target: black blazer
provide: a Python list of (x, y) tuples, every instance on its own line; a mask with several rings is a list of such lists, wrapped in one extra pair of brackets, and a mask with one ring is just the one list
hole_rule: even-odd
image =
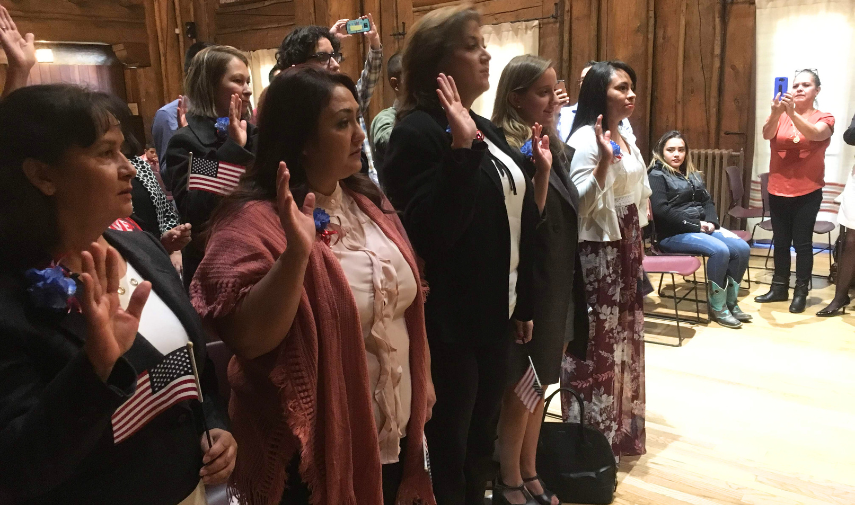
[(177, 130), (170, 140), (165, 155), (166, 164), (169, 168), (169, 180), (165, 181), (172, 194), (183, 222), (192, 224), (192, 242), (183, 250), (184, 274), (184, 283), (187, 288), (204, 254), (205, 245), (202, 237), (205, 226), (222, 197), (211, 192), (187, 189), (189, 170), (188, 162), (190, 152), (195, 157), (247, 166), (255, 160), (253, 151), (257, 135), (257, 128), (251, 124), (247, 125), (247, 144), (242, 147), (229, 138), (222, 140), (217, 135), (214, 119), (192, 114), (187, 115), (188, 126)]
[[(397, 123), (392, 133), (382, 171), (386, 190), (392, 204), (402, 215), (402, 221), (417, 253), (425, 261), (425, 276), (431, 289), (425, 307), (428, 339), (484, 345), (507, 337), (508, 309), (508, 282), (510, 258), (510, 231), (501, 180), (485, 142), (476, 141), (470, 149), (452, 149), (447, 120), (443, 111), (416, 110)], [(526, 180), (525, 195), (522, 213), (515, 319), (525, 321), (533, 319), (531, 294), (534, 234), (540, 218), (534, 200), (532, 183), (523, 169)], [(470, 113), (480, 131), (510, 156), (514, 156), (501, 131), (483, 117)]]
[(656, 240), (684, 233), (701, 233), (700, 221), (704, 221), (714, 224), (716, 229), (720, 227), (715, 205), (701, 178), (696, 174), (692, 174), (687, 177), (681, 174), (676, 174), (657, 161), (648, 172), (649, 182), (652, 190), (651, 201), (651, 211), (653, 215), (656, 232)]
[[(568, 177), (569, 159), (563, 164), (558, 156), (554, 156), (550, 177), (544, 214), (548, 220), (536, 230), (533, 293), (534, 334), (532, 342), (544, 335), (563, 335), (563, 341), (568, 343), (567, 351), (582, 360), (586, 359), (589, 330), (588, 308), (583, 275), (578, 249), (578, 236), (579, 218), (578, 213), (579, 195), (576, 187)], [(530, 176), (534, 177), (535, 167), (531, 161), (525, 160), (524, 165)]]
[[(59, 313), (36, 307), (30, 302), (22, 273), (0, 274), (0, 449), (0, 489), (16, 498), (11, 503), (40, 504), (105, 504), (174, 505), (190, 494), (198, 483), (203, 453), (200, 446), (203, 410), (197, 401), (183, 402), (166, 410), (121, 444), (114, 444), (110, 420), (112, 413), (134, 392), (137, 375), (162, 361), (163, 356), (139, 333), (131, 349), (116, 364), (106, 384), (97, 377), (82, 350), (87, 333), (85, 318), (79, 312)], [(212, 366), (206, 366), (205, 339), (201, 324), (166, 253), (154, 237), (146, 233), (106, 231), (104, 236), (153, 287), (154, 291), (176, 315), (192, 340), (205, 391), (204, 412), (209, 428), (225, 428), (225, 418), (209, 394), (217, 390)]]

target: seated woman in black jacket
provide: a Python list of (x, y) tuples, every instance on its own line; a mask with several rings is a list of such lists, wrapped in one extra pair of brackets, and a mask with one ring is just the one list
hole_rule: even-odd
[[(234, 467), (236, 444), (208, 392), (216, 390), (212, 367), (206, 366), (204, 331), (160, 242), (147, 233), (106, 230), (115, 220), (131, 215), (131, 181), (136, 171), (120, 151), (124, 139), (115, 117), (91, 92), (69, 85), (44, 85), (18, 89), (0, 103), (0, 251), (0, 467), (0, 495), (11, 494), (15, 503), (164, 504), (206, 504), (204, 485), (225, 483)], [(202, 404), (197, 396), (188, 342), (202, 378)], [(207, 427), (214, 442), (209, 449)]]
[(648, 174), (652, 191), (651, 202), (658, 243), (663, 252), (702, 254), (708, 256), (707, 267), (708, 294), (710, 317), (724, 327), (739, 328), (743, 323), (752, 320), (751, 316), (741, 311), (737, 302), (739, 285), (748, 266), (750, 247), (746, 242), (727, 230), (720, 227), (714, 203), (702, 180), (701, 175), (694, 167), (689, 157), (688, 145), (680, 132), (670, 131), (661, 137), (655, 147), (652, 161)]

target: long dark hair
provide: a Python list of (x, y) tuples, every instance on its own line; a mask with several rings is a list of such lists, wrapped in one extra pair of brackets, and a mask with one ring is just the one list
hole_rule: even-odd
[(584, 126), (594, 125), (598, 116), (603, 115), (602, 123), (604, 131), (609, 123), (607, 101), (607, 91), (614, 73), (619, 70), (624, 71), (630, 76), (633, 91), (637, 81), (635, 71), (627, 64), (619, 60), (596, 62), (588, 72), (584, 78), (580, 92), (576, 116), (570, 134), (571, 135)]
[[(345, 86), (356, 99), (358, 95), (354, 82), (346, 75), (303, 65), (288, 68), (278, 75), (268, 88), (262, 111), (259, 115), (256, 161), (248, 168), (237, 189), (222, 202), (212, 220), (211, 230), (225, 218), (247, 203), (254, 201), (276, 201), (276, 186), (279, 163), (284, 160), (291, 175), (289, 184), (297, 204), (301, 205), (309, 189), (303, 151), (309, 139), (317, 134), (318, 124), (321, 113), (329, 103), (334, 89), (338, 86)], [(356, 173), (341, 181), (342, 185), (352, 191), (365, 196), (379, 208), (383, 210), (383, 195), (379, 188), (364, 174)]]
[[(657, 142), (653, 150), (651, 163), (648, 168), (652, 168), (657, 163), (661, 164), (664, 170), (668, 170), (675, 174), (679, 173), (687, 177), (694, 173), (700, 178), (702, 178), (702, 173), (697, 171), (691, 159), (688, 142), (685, 138), (682, 133), (676, 130), (671, 130), (663, 135)], [(672, 139), (678, 139), (683, 140), (685, 148), (686, 154), (685, 158), (678, 171), (669, 165), (665, 159), (664, 154), (664, 149), (667, 142)]]
[(73, 146), (84, 148), (91, 146), (117, 122), (103, 102), (95, 99), (93, 92), (68, 84), (26, 86), (13, 92), (0, 103), (0, 209), (0, 270), (19, 269), (42, 264), (50, 260), (51, 253), (58, 243), (57, 215), (53, 199), (36, 188), (25, 175), (23, 168), (25, 160), (32, 159), (58, 167), (65, 153)]
[(416, 108), (431, 109), (440, 109), (440, 104), (436, 93), (437, 87), (437, 78), (442, 60), (461, 45), (466, 24), (473, 20), (480, 23), (480, 14), (468, 4), (437, 9), (428, 13), (415, 24), (406, 38), (402, 58), (402, 75), (404, 91), (404, 97), (397, 114), (397, 120), (402, 119)]
[(121, 148), (122, 154), (129, 159), (139, 156), (144, 152), (143, 146), (134, 134), (132, 126), (132, 113), (129, 107), (125, 101), (115, 95), (103, 92), (93, 92), (93, 100), (100, 102), (99, 107), (105, 107), (115, 118), (119, 122), (124, 137), (124, 141)]

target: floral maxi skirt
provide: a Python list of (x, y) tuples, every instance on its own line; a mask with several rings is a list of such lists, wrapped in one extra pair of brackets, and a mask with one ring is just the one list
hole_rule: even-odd
[[(590, 330), (586, 361), (567, 354), (563, 358), (561, 372), (561, 386), (575, 389), (585, 399), (585, 424), (595, 427), (607, 436), (616, 457), (645, 454), (645, 400), (643, 316), (643, 299), (641, 288), (643, 276), (642, 263), (643, 255), (641, 230), (636, 206), (632, 205), (617, 209), (622, 240), (610, 242), (581, 242), (579, 249), (589, 313)], [(579, 422), (579, 410), (572, 396), (562, 392), (562, 409), (565, 422)]]

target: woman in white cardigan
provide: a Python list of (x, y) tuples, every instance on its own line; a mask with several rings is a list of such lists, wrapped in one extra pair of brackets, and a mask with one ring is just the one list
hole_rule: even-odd
[[(593, 425), (608, 437), (616, 457), (645, 454), (645, 416), (643, 317), (641, 285), (643, 250), (642, 227), (647, 225), (648, 198), (651, 194), (644, 162), (631, 134), (619, 134), (618, 125), (632, 114), (634, 108), (636, 75), (632, 68), (620, 61), (599, 62), (590, 69), (582, 84), (576, 117), (567, 143), (574, 151), (569, 174), (580, 195), (580, 254), (590, 319), (590, 331), (587, 360), (583, 361), (565, 354), (560, 383), (580, 392), (585, 399), (586, 423)], [(565, 420), (578, 420), (578, 411), (569, 395), (562, 399)]]

